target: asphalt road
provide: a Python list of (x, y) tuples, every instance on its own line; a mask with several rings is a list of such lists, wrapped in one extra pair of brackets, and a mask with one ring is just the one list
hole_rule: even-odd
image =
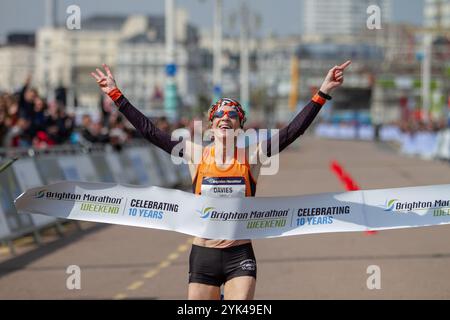
[[(371, 235), (360, 233), (344, 233), (311, 235), (259, 240), (253, 242), (258, 261), (258, 275), (256, 299), (450, 299), (450, 246), (450, 226), (444, 226), (384, 231)], [(0, 256), (0, 299), (184, 299), (187, 294), (188, 258), (191, 238), (179, 233), (138, 228), (85, 223), (83, 232), (72, 232), (62, 239), (53, 239), (41, 247), (22, 250), (16, 258), (4, 253)], [(303, 137), (300, 142), (281, 154), (279, 173), (273, 176), (261, 176), (258, 185), (257, 196), (281, 196), (343, 191), (343, 187), (329, 168), (330, 160), (338, 160), (362, 189), (387, 188), (450, 183), (450, 164), (404, 157), (384, 147), (367, 142), (322, 140), (314, 137)], [(79, 265), (81, 274), (81, 289), (68, 290), (65, 284), (69, 276), (66, 271), (70, 265)], [(377, 265), (381, 272), (381, 289), (368, 290), (366, 283), (368, 276), (367, 267)]]

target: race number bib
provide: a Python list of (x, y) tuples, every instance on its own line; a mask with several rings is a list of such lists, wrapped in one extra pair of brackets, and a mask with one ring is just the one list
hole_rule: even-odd
[(246, 188), (245, 179), (242, 177), (204, 177), (202, 181), (201, 190), (201, 194), (212, 197), (245, 197), (246, 192)]

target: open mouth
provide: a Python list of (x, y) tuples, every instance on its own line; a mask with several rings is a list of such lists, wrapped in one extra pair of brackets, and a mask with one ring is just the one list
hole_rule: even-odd
[(228, 129), (232, 129), (231, 125), (227, 124), (224, 123), (224, 124), (219, 125), (219, 129), (225, 130)]

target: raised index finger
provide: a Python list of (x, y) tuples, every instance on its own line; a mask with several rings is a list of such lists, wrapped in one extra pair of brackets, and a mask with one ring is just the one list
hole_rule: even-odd
[(349, 60), (347, 61), (338, 67), (338, 68), (343, 70), (344, 69), (350, 65), (351, 63), (351, 61)]

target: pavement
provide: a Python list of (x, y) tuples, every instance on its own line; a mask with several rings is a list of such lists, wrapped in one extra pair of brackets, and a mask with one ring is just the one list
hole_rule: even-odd
[[(450, 268), (450, 226), (441, 226), (383, 231), (371, 235), (361, 232), (321, 234), (254, 240), (254, 248), (258, 263), (258, 277), (255, 299), (450, 299), (450, 277), (446, 274)], [(188, 259), (192, 238), (179, 233), (141, 228), (88, 223), (82, 223), (83, 231), (69, 230), (64, 238), (48, 235), (40, 248), (29, 244), (18, 251), (18, 256), (12, 256), (3, 249), (0, 253), (0, 299), (185, 299), (187, 295)], [(372, 142), (326, 140), (306, 135), (280, 155), (280, 171), (274, 176), (260, 176), (256, 196), (282, 196), (344, 191), (344, 187), (329, 168), (331, 160), (338, 161), (362, 189), (389, 188), (450, 183), (450, 165), (446, 163), (402, 156), (383, 145), (378, 145)], [(67, 271), (70, 265), (78, 265), (81, 277), (80, 289), (68, 290), (67, 285), (71, 278)], [(381, 289), (367, 288), (368, 270), (376, 266), (380, 269)]]

